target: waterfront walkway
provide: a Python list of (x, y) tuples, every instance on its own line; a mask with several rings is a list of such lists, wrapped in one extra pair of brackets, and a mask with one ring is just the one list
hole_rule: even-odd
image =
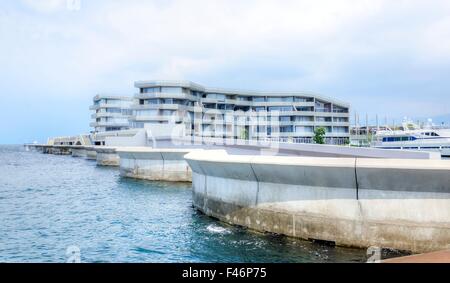
[(446, 251), (441, 251), (421, 254), (402, 257), (385, 260), (384, 259), (383, 263), (450, 263), (450, 250), (444, 250)]

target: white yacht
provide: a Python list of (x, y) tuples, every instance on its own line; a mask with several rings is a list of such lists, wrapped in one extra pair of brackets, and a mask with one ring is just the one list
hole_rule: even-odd
[(432, 123), (430, 119), (428, 123), (425, 127), (421, 128), (409, 121), (403, 121), (401, 129), (397, 130), (388, 129), (381, 131), (377, 131), (372, 142), (372, 147), (378, 148), (389, 149), (419, 150), (426, 151), (437, 151), (441, 152), (441, 156), (450, 157), (450, 128), (435, 127)]

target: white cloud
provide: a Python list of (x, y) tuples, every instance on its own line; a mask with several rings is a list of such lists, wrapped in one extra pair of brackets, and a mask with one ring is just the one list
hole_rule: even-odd
[(50, 13), (59, 11), (63, 9), (66, 9), (67, 7), (68, 0), (22, 0), (23, 3), (30, 8), (38, 12), (46, 13)]
[[(185, 79), (200, 78), (199, 83), (208, 83), (208, 80), (232, 83), (236, 78), (254, 88), (332, 90), (329, 95), (349, 93), (352, 85), (367, 80), (366, 86), (377, 87), (387, 96), (392, 90), (389, 79), (393, 79), (391, 70), (397, 71), (395, 79), (407, 89), (410, 80), (420, 78), (424, 69), (436, 72), (443, 68), (450, 69), (450, 2), (443, 0), (430, 1), (348, 0), (335, 1), (331, 0), (308, 1), (292, 0), (256, 0), (240, 1), (226, 0), (152, 1), (142, 0), (118, 1), (110, 0), (84, 1), (81, 13), (55, 13), (67, 8), (65, 0), (22, 0), (34, 13), (28, 13), (16, 7), (0, 18), (0, 34), (2, 38), (0, 61), (8, 78), (27, 78), (34, 88), (70, 87), (65, 95), (93, 95), (84, 91), (132, 85), (129, 79), (153, 79)], [(289, 75), (275, 74), (284, 68), (291, 70)], [(412, 75), (409, 70), (413, 67), (417, 72)]]

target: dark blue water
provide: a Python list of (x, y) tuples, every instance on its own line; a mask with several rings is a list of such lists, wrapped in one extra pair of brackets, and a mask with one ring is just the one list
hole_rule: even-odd
[(192, 208), (190, 184), (139, 181), (120, 177), (117, 168), (98, 167), (94, 162), (68, 156), (57, 156), (25, 151), (22, 146), (0, 146), (0, 262), (66, 262), (66, 247), (76, 246), (80, 249), (82, 262), (349, 262), (365, 261), (365, 251), (356, 249), (336, 248), (285, 237), (258, 233), (241, 228), (226, 225), (197, 212)]

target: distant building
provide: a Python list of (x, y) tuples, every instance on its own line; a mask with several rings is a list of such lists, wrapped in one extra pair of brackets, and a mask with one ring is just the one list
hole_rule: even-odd
[(91, 115), (92, 121), (90, 126), (94, 128), (94, 133), (97, 133), (126, 130), (130, 128), (129, 122), (129, 118), (131, 114), (130, 106), (132, 102), (132, 98), (130, 97), (115, 96), (109, 95), (96, 95), (93, 99), (93, 104), (89, 109), (95, 112)]
[(184, 126), (186, 135), (206, 137), (235, 138), (259, 140), (269, 140), (287, 142), (312, 143), (315, 129), (322, 126), (326, 132), (325, 141), (329, 144), (345, 144), (349, 142), (350, 133), (349, 112), (349, 104), (313, 93), (303, 92), (266, 92), (233, 90), (229, 89), (207, 88), (191, 82), (179, 81), (139, 81), (134, 84), (140, 91), (134, 95), (134, 102), (130, 108), (133, 112), (130, 121), (130, 128), (143, 128), (147, 125), (164, 124), (178, 124)]
[(328, 144), (348, 144), (350, 137), (349, 104), (309, 92), (267, 92), (209, 88), (191, 82), (181, 81), (140, 81), (135, 83), (138, 92), (132, 97), (122, 97), (107, 95), (96, 95), (93, 100), (94, 104), (89, 108), (95, 112), (92, 114), (93, 144), (103, 144), (107, 136), (131, 135), (137, 132), (124, 130), (152, 129), (160, 134), (162, 128), (170, 137), (170, 131), (176, 126), (183, 129), (183, 134), (187, 136), (261, 140), (300, 143), (312, 143), (315, 130), (320, 127), (324, 128), (326, 133), (324, 141)]

